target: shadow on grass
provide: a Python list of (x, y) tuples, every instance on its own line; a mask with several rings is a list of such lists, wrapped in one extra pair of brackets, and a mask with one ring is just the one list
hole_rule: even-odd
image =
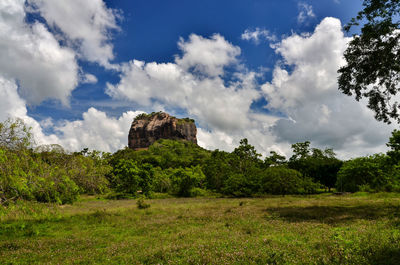
[(376, 220), (384, 218), (392, 219), (398, 225), (400, 225), (400, 206), (388, 205), (363, 205), (361, 206), (321, 206), (299, 207), (285, 207), (269, 208), (265, 210), (273, 216), (276, 216), (287, 221), (292, 222), (312, 221), (331, 224), (337, 224), (359, 220)]
[(378, 265), (396, 265), (400, 264), (400, 249), (395, 247), (395, 246), (388, 247), (390, 248), (382, 248), (378, 253), (374, 253), (374, 254), (368, 257), (368, 262), (369, 264)]
[[(104, 209), (96, 210), (96, 211), (83, 214), (79, 214), (72, 216), (56, 217), (58, 216), (49, 216), (38, 219), (29, 220), (13, 220), (1, 223), (0, 224), (0, 240), (6, 238), (21, 238), (37, 236), (46, 236), (48, 230), (54, 229), (54, 227), (60, 227), (60, 230), (68, 230), (77, 226), (106, 225), (118, 221), (117, 218), (122, 215), (117, 212), (115, 213), (109, 212)], [(0, 251), (2, 246), (0, 243)]]

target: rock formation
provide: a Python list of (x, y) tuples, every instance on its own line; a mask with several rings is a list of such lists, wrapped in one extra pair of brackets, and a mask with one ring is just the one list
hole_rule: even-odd
[(155, 113), (138, 115), (134, 120), (129, 131), (128, 142), (129, 149), (139, 149), (148, 148), (152, 144), (159, 139), (175, 139), (173, 140), (183, 139), (197, 144), (197, 140), (196, 136), (197, 132), (196, 126), (194, 120), (187, 118), (183, 119), (179, 119), (164, 112), (159, 112)]

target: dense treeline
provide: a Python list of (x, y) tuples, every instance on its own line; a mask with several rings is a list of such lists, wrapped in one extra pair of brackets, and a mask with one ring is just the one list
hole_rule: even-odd
[(246, 196), (258, 196), (264, 194), (308, 194), (330, 190), (334, 188), (338, 191), (400, 191), (400, 131), (394, 131), (387, 145), (391, 149), (386, 153), (344, 161), (337, 159), (332, 149), (322, 150), (310, 147), (310, 142), (297, 143), (292, 145), (293, 154), (289, 159), (272, 151), (264, 160), (247, 139), (241, 140), (239, 146), (231, 153), (219, 150), (208, 151), (188, 141), (159, 140), (146, 150), (135, 151), (127, 148), (111, 154), (85, 149), (80, 152), (68, 153), (59, 145), (42, 146), (34, 148), (30, 131), (21, 120), (10, 120), (0, 123), (0, 204), (17, 199), (36, 200), (42, 202), (71, 203), (77, 199), (80, 194), (105, 194), (110, 198), (119, 198), (134, 197), (140, 194), (151, 197), (159, 193), (175, 196), (186, 197), (217, 194), (225, 196), (241, 197)]

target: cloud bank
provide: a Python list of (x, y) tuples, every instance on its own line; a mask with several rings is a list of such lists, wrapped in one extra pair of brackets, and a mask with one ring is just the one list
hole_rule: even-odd
[[(349, 41), (343, 34), (340, 20), (333, 18), (325, 18), (316, 28), (312, 35), (299, 35), (295, 34), (282, 40), (275, 48), (276, 53), (282, 56), (284, 65), (276, 65), (273, 74), (273, 79), (262, 86), (263, 93), (268, 103), (266, 108), (286, 113), (287, 118), (278, 120), (272, 127), (272, 133), (278, 137), (279, 142), (294, 142), (310, 140), (319, 146), (325, 146), (332, 147), (344, 156), (357, 155), (385, 151), (385, 143), (394, 127), (377, 122), (373, 117), (373, 113), (362, 102), (358, 102), (338, 91), (337, 78), (337, 69), (344, 64), (343, 53)], [(290, 66), (292, 71), (287, 70), (285, 66)]]
[[(343, 157), (369, 154), (385, 150), (385, 144), (394, 126), (385, 125), (374, 120), (373, 115), (364, 105), (340, 93), (337, 88), (337, 70), (344, 62), (342, 56), (349, 39), (344, 36), (339, 19), (325, 17), (312, 33), (294, 34), (274, 43), (272, 47), (281, 58), (274, 67), (272, 80), (260, 85), (259, 79), (264, 73), (248, 69), (241, 60), (241, 49), (218, 34), (208, 37), (192, 34), (187, 39), (181, 38), (177, 43), (180, 52), (172, 62), (164, 63), (134, 60), (116, 65), (112, 63), (114, 56), (111, 35), (112, 31), (117, 30), (118, 11), (107, 8), (102, 0), (87, 1), (5, 0), (0, 2), (0, 70), (0, 121), (10, 116), (23, 118), (32, 129), (38, 144), (57, 143), (74, 152), (86, 147), (112, 152), (126, 146), (130, 123), (143, 109), (157, 111), (161, 109), (177, 114), (184, 114), (195, 118), (197, 123), (199, 144), (209, 149), (217, 148), (230, 151), (245, 137), (264, 155), (273, 150), (289, 156), (291, 143), (309, 140), (317, 147), (332, 147)], [(110, 70), (118, 71), (120, 80), (106, 85), (105, 91), (112, 99), (134, 104), (139, 109), (124, 112), (118, 117), (113, 117), (93, 107), (84, 112), (81, 119), (73, 121), (44, 119), (40, 123), (28, 115), (27, 105), (36, 105), (48, 99), (56, 99), (67, 105), (72, 92), (80, 83), (96, 84), (97, 77), (82, 70), (78, 63), (83, 60), (96, 63)], [(257, 29), (243, 33), (242, 39), (257, 42), (273, 38), (266, 29)], [(29, 21), (28, 15), (32, 12), (42, 17), (47, 22)], [(312, 7), (304, 5), (304, 16), (313, 17)], [(260, 111), (260, 102), (267, 102)]]

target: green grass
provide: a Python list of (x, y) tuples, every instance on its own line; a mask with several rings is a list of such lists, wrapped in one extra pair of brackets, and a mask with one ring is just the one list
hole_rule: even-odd
[(90, 264), (94, 263), (111, 264), (400, 264), (400, 194), (367, 194), (361, 193), (341, 196), (330, 195), (273, 197), (248, 199), (205, 198), (179, 199), (174, 198), (146, 200), (151, 206), (146, 209), (138, 209), (135, 200), (108, 201), (87, 197), (75, 204), (62, 206), (22, 202), (0, 210), (0, 264)]

